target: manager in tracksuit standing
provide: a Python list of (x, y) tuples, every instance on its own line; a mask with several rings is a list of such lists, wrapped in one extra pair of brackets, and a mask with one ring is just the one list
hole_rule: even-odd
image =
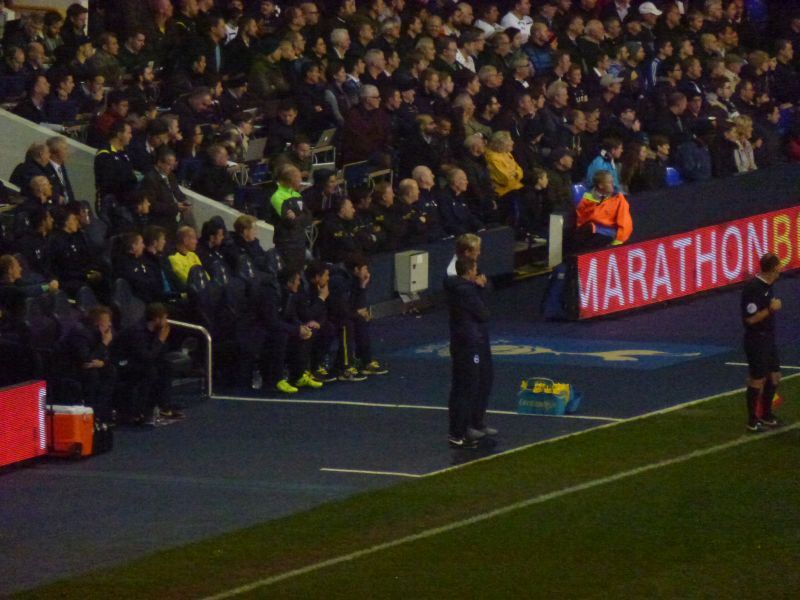
[[(780, 378), (780, 363), (776, 348), (774, 328), (774, 314), (782, 308), (781, 300), (774, 297), (773, 284), (778, 280), (781, 270), (781, 261), (775, 254), (767, 253), (760, 258), (760, 272), (744, 288), (741, 299), (741, 311), (745, 330), (744, 345), (749, 371), (746, 393), (748, 416), (748, 430), (755, 432), (780, 425), (772, 412), (772, 403)], [(761, 416), (758, 418), (757, 407), (761, 401)]]
[(488, 328), (490, 314), (482, 295), (485, 279), (478, 274), (476, 260), (463, 257), (456, 261), (456, 276), (446, 277), (445, 286), (449, 311), (450, 341), (450, 351), (452, 363), (452, 378), (449, 402), (449, 445), (456, 448), (475, 447), (479, 439), (497, 434), (497, 430), (486, 426), (484, 420), (493, 378), (493, 373)]

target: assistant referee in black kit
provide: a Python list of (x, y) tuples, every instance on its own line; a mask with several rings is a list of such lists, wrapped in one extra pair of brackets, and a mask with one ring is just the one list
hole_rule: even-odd
[[(773, 285), (780, 277), (781, 261), (775, 254), (767, 253), (760, 258), (760, 272), (746, 286), (742, 294), (741, 304), (742, 316), (745, 328), (744, 345), (749, 371), (746, 394), (748, 415), (748, 430), (755, 432), (780, 425), (772, 412), (772, 401), (780, 379), (780, 364), (775, 343), (774, 326), (774, 314), (782, 308), (781, 300), (774, 296)], [(757, 417), (757, 406), (760, 400), (762, 409), (761, 418)]]

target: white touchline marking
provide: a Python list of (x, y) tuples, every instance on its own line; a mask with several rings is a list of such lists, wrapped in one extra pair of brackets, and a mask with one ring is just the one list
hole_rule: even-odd
[[(742, 362), (726, 362), (725, 365), (732, 366), (748, 366), (748, 363)], [(800, 370), (800, 366), (781, 365), (780, 367), (781, 369), (796, 370)]]
[(386, 471), (377, 471), (367, 470), (351, 469), (329, 468), (320, 468), (320, 471), (346, 473), (371, 475), (390, 476), (394, 476), (412, 478), (419, 478), (424, 475), (407, 473)]
[(245, 593), (302, 575), (347, 562), (385, 550), (462, 528), (491, 519), (525, 508), (572, 494), (629, 478), (645, 473), (721, 452), (729, 449), (776, 436), (800, 428), (800, 422), (780, 429), (755, 435), (745, 435), (731, 441), (617, 473), (529, 498), (497, 509), (404, 537), (313, 564), (277, 575), (264, 578), (253, 582), (206, 598), (205, 600), (219, 600)]
[[(214, 395), (213, 399), (220, 400), (261, 403), (284, 404), (299, 404), (366, 407), (377, 408), (447, 411), (448, 406), (402, 404), (376, 403), (349, 401), (320, 400), (306, 399), (279, 399), (248, 397)], [(535, 417), (558, 418), (615, 422), (623, 421), (623, 419), (609, 417), (571, 414), (559, 415), (526, 414), (513, 411), (490, 410), (486, 413), (493, 414), (526, 417)]]
[[(477, 458), (473, 460), (427, 473), (426, 477), (463, 468), (475, 463), (493, 460), (506, 455), (522, 451), (532, 447), (556, 442), (566, 439), (587, 434), (591, 432), (624, 424), (676, 411), (691, 406), (699, 404), (732, 394), (746, 392), (744, 387), (735, 389), (694, 400), (670, 406), (617, 421), (543, 440), (520, 446), (501, 452)], [(784, 376), (781, 381), (786, 381), (800, 376), (800, 373)]]

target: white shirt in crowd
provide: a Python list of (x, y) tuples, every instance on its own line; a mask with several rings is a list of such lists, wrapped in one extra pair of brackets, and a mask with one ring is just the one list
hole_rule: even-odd
[(522, 42), (523, 44), (527, 42), (530, 35), (530, 30), (534, 20), (529, 16), (517, 17), (514, 13), (510, 11), (501, 19), (501, 25), (504, 30), (510, 27), (513, 27), (519, 29), (522, 35)]

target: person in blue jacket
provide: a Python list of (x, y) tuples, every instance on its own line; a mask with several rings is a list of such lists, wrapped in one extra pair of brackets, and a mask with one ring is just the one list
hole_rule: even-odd
[(493, 373), (488, 328), (490, 312), (483, 298), (483, 290), (486, 285), (486, 277), (478, 274), (477, 263), (474, 258), (462, 257), (456, 260), (456, 276), (446, 277), (445, 286), (449, 311), (450, 351), (452, 362), (452, 380), (449, 401), (449, 446), (456, 448), (476, 447), (478, 439), (497, 434), (497, 430), (487, 426), (484, 421), (493, 379)]

